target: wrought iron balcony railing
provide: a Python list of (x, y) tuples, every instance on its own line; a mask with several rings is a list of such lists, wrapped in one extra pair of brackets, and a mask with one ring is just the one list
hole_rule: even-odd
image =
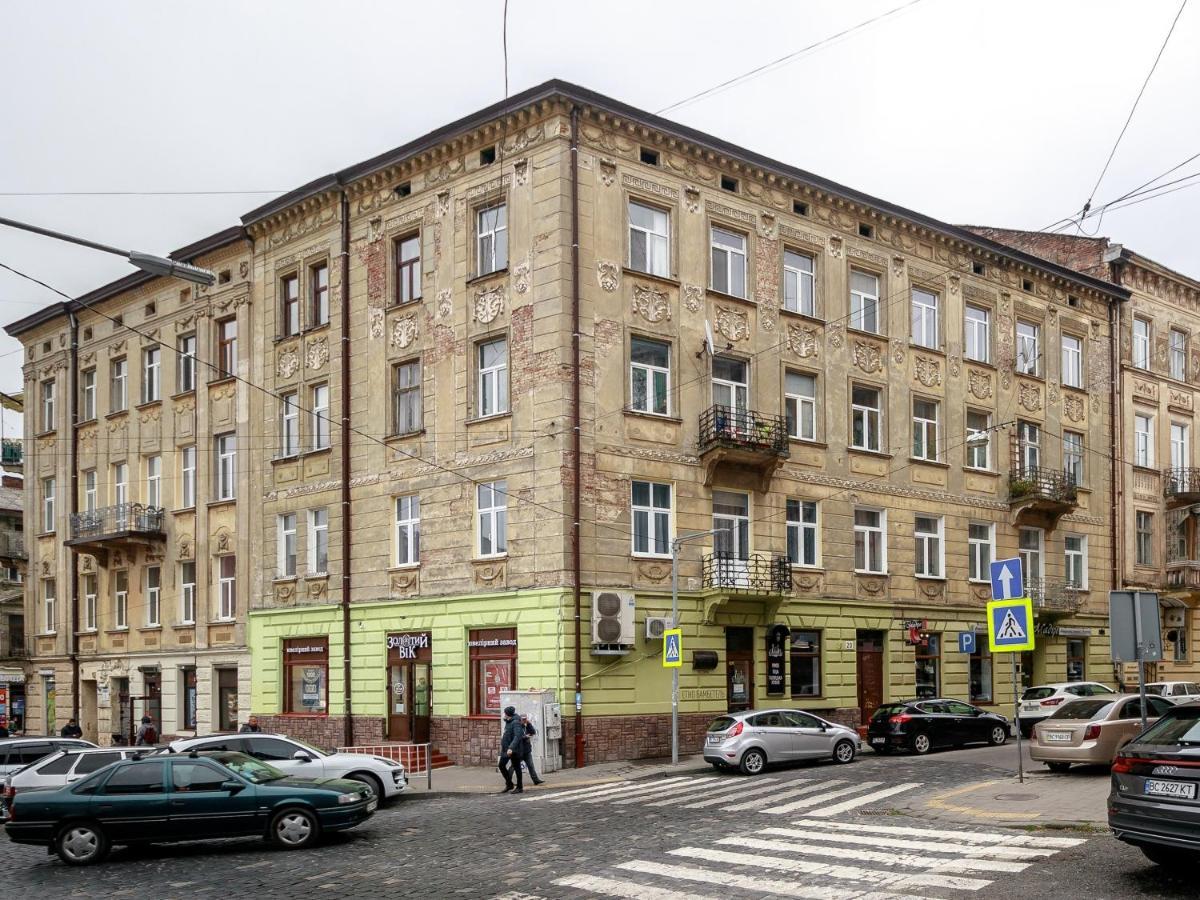
[(1163, 496), (1169, 501), (1175, 501), (1183, 503), (1197, 502), (1200, 498), (1200, 468), (1182, 467), (1164, 469), (1162, 473), (1163, 487)]
[(785, 416), (768, 414), (731, 407), (715, 405), (700, 414), (698, 446), (701, 453), (714, 447), (727, 447), (766, 453), (781, 456), (788, 456), (789, 448)]
[(24, 540), (24, 533), (19, 531), (6, 530), (0, 532), (0, 558), (17, 559), (22, 559), (26, 557), (26, 552)]
[(19, 466), (23, 464), (23, 442), (19, 439), (4, 438), (0, 443), (0, 464), (7, 466)]
[(791, 567), (786, 555), (751, 554), (745, 560), (727, 553), (714, 553), (703, 557), (702, 584), (704, 588), (714, 588), (749, 594), (768, 595), (780, 595), (792, 592)]
[(1049, 611), (1075, 612), (1081, 606), (1084, 598), (1084, 592), (1075, 582), (1065, 579), (1042, 578), (1029, 580), (1026, 586), (1027, 594), (1036, 608)]
[(98, 540), (103, 538), (130, 535), (140, 535), (150, 537), (161, 537), (164, 533), (165, 510), (161, 507), (153, 507), (135, 503), (124, 503), (91, 511), (72, 514), (70, 524), (72, 540)]
[(1069, 473), (1045, 467), (1014, 466), (1010, 471), (1009, 482), (1009, 501), (1014, 503), (1029, 500), (1040, 500), (1072, 506), (1077, 504), (1077, 486), (1073, 477)]

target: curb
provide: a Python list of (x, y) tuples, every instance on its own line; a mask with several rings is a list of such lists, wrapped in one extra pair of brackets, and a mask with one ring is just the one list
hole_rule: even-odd
[(993, 826), (1015, 829), (1035, 828), (1040, 829), (1108, 831), (1107, 819), (1063, 820), (1042, 817), (1054, 814), (1034, 810), (982, 809), (977, 807), (953, 802), (956, 798), (979, 791), (1009, 784), (1010, 779), (991, 779), (961, 786), (942, 793), (918, 805), (896, 808), (896, 812), (920, 818), (929, 818), (951, 822), (987, 823)]

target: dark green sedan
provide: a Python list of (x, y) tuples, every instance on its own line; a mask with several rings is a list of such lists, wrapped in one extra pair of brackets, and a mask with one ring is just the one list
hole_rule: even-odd
[(210, 839), (243, 836), (263, 836), (285, 850), (309, 847), (325, 832), (351, 828), (370, 817), (379, 803), (370, 788), (359, 782), (341, 779), (296, 779), (250, 756), (234, 752), (203, 752), (184, 755), (156, 755), (114, 763), (84, 780), (60, 789), (22, 793), (15, 798), (5, 828), (12, 842), (45, 846), (69, 865), (87, 865), (101, 861), (113, 845)]

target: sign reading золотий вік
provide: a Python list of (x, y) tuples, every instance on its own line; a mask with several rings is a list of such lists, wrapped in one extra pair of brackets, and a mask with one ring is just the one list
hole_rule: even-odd
[(417, 651), (423, 649), (430, 649), (430, 637), (428, 633), (406, 633), (404, 634), (391, 634), (387, 636), (387, 649), (396, 651), (401, 659), (416, 659)]

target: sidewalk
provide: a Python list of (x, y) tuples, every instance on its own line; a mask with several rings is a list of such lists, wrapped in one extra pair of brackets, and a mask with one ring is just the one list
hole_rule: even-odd
[(1057, 828), (1090, 827), (1107, 828), (1106, 802), (1111, 782), (1106, 774), (1076, 773), (1056, 774), (1036, 771), (1025, 776), (1024, 785), (1014, 775), (1004, 776), (922, 796), (907, 798), (894, 808), (898, 812), (916, 817), (950, 822), (999, 825), (1009, 827), (1034, 827)]
[[(569, 768), (547, 773), (539, 772), (545, 783), (535, 788), (526, 778), (525, 787), (526, 792), (567, 787), (581, 787), (664, 774), (694, 774), (708, 769), (701, 755), (681, 756), (678, 766), (672, 766), (669, 759), (653, 759), (599, 763), (579, 769)], [(428, 786), (426, 774), (422, 772), (409, 775), (410, 790), (404, 793), (414, 796), (434, 796), (442, 794), (486, 794), (500, 791), (504, 782), (495, 767), (456, 766), (433, 770), (431, 790)]]

